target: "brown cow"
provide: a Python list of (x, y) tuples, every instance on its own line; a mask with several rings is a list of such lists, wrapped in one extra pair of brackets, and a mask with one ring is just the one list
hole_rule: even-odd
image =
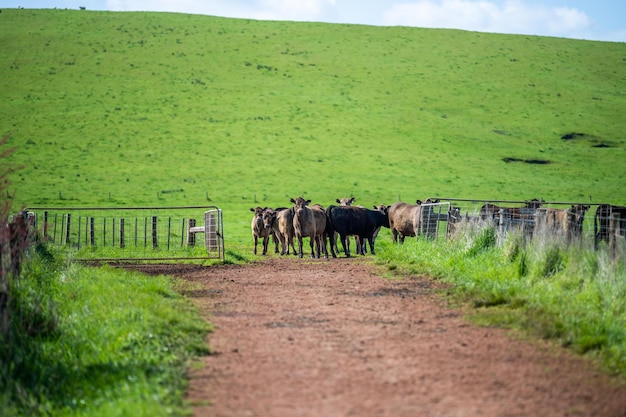
[(293, 208), (289, 208), (278, 212), (277, 216), (277, 220), (279, 231), (279, 233), (282, 237), (281, 244), (284, 244), (281, 251), (281, 255), (290, 254), (290, 246), (293, 250), (293, 254), (297, 255), (298, 253), (295, 248), (294, 241), (294, 237), (295, 233), (293, 225), (294, 210)]
[(582, 233), (582, 227), (585, 213), (591, 207), (588, 205), (578, 204), (566, 209), (541, 208), (537, 210), (536, 214), (535, 231), (535, 235), (542, 234), (547, 237), (554, 238), (562, 238), (568, 243), (581, 237)]
[[(596, 211), (594, 221), (594, 248), (598, 248), (599, 242), (603, 241), (609, 243), (611, 235), (615, 236), (619, 236), (623, 238), (626, 236), (626, 207), (607, 204), (600, 204)], [(610, 219), (615, 216), (617, 221), (612, 224)]]
[(532, 232), (534, 225), (535, 216), (537, 209), (541, 207), (544, 201), (540, 200), (534, 199), (525, 201), (525, 205), (521, 207), (502, 207), (494, 204), (488, 203), (481, 208), (479, 216), (481, 220), (498, 226), (506, 230), (511, 226), (520, 226), (525, 231)]
[[(303, 237), (310, 237), (311, 258), (320, 257), (322, 251), (327, 258), (328, 256), (326, 241), (326, 215), (323, 207), (317, 204), (310, 206), (311, 200), (305, 200), (302, 196), (295, 199), (291, 198), (290, 200), (294, 205), (294, 213), (293, 224), (295, 235), (298, 241), (299, 249), (299, 257), (303, 258)], [(314, 249), (317, 248), (317, 257)]]
[[(388, 210), (388, 214), (390, 226), (392, 233), (392, 238), (394, 243), (398, 242), (403, 243), (406, 236), (410, 236), (411, 237), (418, 236), (421, 229), (422, 211), (422, 201), (416, 200), (417, 206), (402, 202), (397, 202), (391, 205)], [(435, 201), (428, 198), (425, 203), (434, 203)]]
[(535, 199), (525, 201), (525, 205), (521, 207), (503, 207), (489, 203), (483, 205), (480, 211), (480, 219), (484, 221), (493, 221), (499, 224), (499, 221), (502, 217), (510, 221), (509, 222), (518, 220), (529, 220), (533, 218), (537, 209), (541, 207), (543, 203), (543, 201)]
[(263, 249), (262, 254), (266, 256), (269, 239), (271, 229), (264, 226), (263, 219), (263, 214), (266, 208), (257, 207), (255, 208), (249, 208), (254, 214), (251, 224), (251, 229), (253, 237), (254, 243), (254, 254), (257, 255), (257, 250), (258, 240), (262, 238)]
[(283, 245), (282, 236), (279, 231), (277, 219), (277, 214), (286, 208), (278, 208), (276, 209), (266, 208), (263, 212), (262, 216), (264, 228), (270, 229), (270, 235), (274, 241), (275, 247), (275, 253), (279, 253), (279, 242)]

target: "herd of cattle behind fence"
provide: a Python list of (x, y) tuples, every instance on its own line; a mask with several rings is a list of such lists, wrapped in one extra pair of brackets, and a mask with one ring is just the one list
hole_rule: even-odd
[[(604, 244), (614, 258), (625, 250), (626, 207), (607, 204), (591, 204), (548, 202), (536, 199), (524, 201), (482, 201), (455, 199), (431, 198), (411, 204), (403, 202), (396, 202), (390, 205), (376, 205), (371, 209), (353, 205), (355, 198), (336, 199), (336, 203), (325, 208), (301, 197), (290, 200), (293, 206), (273, 209), (258, 207), (249, 209), (254, 213), (251, 225), (255, 255), (260, 241), (263, 245), (262, 253), (266, 255), (270, 240), (274, 241), (275, 253), (304, 255), (303, 238), (309, 237), (311, 257), (329, 256), (329, 250), (334, 258), (338, 252), (337, 237), (346, 256), (350, 257), (350, 237), (354, 235), (357, 254), (366, 254), (368, 243), (371, 253), (375, 253), (375, 240), (381, 227), (390, 228), (393, 243), (403, 243), (406, 237), (437, 239), (442, 238), (453, 239), (470, 226), (479, 228), (494, 227), (502, 235), (512, 232), (520, 233), (525, 239), (538, 239), (569, 245), (593, 242), (593, 248), (598, 251)], [(592, 220), (585, 223), (585, 217)], [(595, 214), (591, 209), (595, 205)]]

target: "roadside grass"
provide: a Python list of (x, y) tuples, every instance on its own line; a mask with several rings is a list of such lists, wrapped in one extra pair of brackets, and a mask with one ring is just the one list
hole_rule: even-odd
[(513, 234), (506, 237), (498, 236), (493, 227), (478, 231), (471, 231), (451, 241), (406, 240), (405, 245), (381, 244), (377, 253), (376, 263), (383, 265), (392, 273), (426, 274), (450, 285), (451, 301), (469, 306), (471, 319), (482, 325), (514, 328), (536, 337), (558, 341), (560, 345), (597, 359), (607, 372), (626, 378), (626, 269), (622, 261), (611, 259), (606, 250), (596, 252), (589, 248), (562, 245), (558, 242), (534, 241), (525, 243), (521, 236)]
[(185, 375), (195, 357), (209, 353), (204, 338), (211, 329), (209, 324), (200, 317), (190, 301), (174, 291), (175, 282), (171, 277), (161, 276), (152, 277), (109, 267), (84, 267), (72, 262), (61, 261), (63, 255), (50, 253), (46, 256), (36, 256), (31, 260), (14, 290), (17, 315), (11, 318), (12, 328), (9, 339), (2, 342), (2, 366), (0, 370), (0, 409), (12, 415), (98, 416), (150, 416), (183, 415), (187, 412), (184, 397), (187, 381)]

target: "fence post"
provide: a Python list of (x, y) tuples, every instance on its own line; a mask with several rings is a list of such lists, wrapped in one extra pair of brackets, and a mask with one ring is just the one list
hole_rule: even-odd
[(77, 238), (77, 248), (80, 249), (81, 243), (81, 224), (82, 220), (80, 214), (78, 217), (77, 225), (78, 223)]
[(48, 221), (48, 211), (44, 211), (43, 218), (43, 236), (46, 237), (47, 237)]
[(194, 219), (190, 219), (188, 220), (187, 239), (187, 245), (190, 246), (195, 246), (195, 233), (191, 232), (190, 230), (191, 228), (196, 226), (196, 220)]
[(71, 214), (67, 212), (66, 219), (65, 239), (66, 246), (70, 244), (70, 230), (71, 218)]
[(612, 213), (610, 217), (609, 234), (609, 252), (612, 259), (615, 259), (617, 255), (617, 240), (620, 235), (620, 229), (619, 231), (620, 221), (620, 213)]
[(152, 245), (153, 249), (156, 249), (158, 247), (157, 234), (157, 216), (152, 216)]
[(167, 249), (169, 252), (170, 247), (171, 231), (171, 217), (168, 217), (168, 221), (167, 238)]
[(124, 249), (125, 247), (124, 236), (125, 230), (124, 226), (125, 224), (125, 220), (124, 218), (120, 218), (120, 223), (119, 228), (120, 226), (119, 235), (119, 240), (120, 248)]
[(90, 242), (91, 246), (95, 246), (95, 219), (96, 218), (92, 217), (90, 219)]

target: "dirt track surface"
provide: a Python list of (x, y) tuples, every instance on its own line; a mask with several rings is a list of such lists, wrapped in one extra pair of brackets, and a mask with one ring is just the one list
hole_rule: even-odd
[(216, 330), (208, 337), (213, 354), (202, 359), (204, 367), (192, 370), (188, 399), (194, 406), (195, 416), (229, 417), (240, 416), (279, 417), (402, 416), (583, 416), (626, 417), (626, 386), (594, 369), (588, 361), (545, 343), (523, 341), (502, 330), (476, 327), (464, 320), (460, 311), (448, 308), (435, 293), (438, 284), (425, 278), (409, 277), (399, 280), (382, 279), (374, 266), (361, 259), (306, 260), (290, 258), (271, 258), (248, 266), (146, 266), (147, 273), (166, 273), (182, 277), (185, 281), (183, 292), (192, 299)]

